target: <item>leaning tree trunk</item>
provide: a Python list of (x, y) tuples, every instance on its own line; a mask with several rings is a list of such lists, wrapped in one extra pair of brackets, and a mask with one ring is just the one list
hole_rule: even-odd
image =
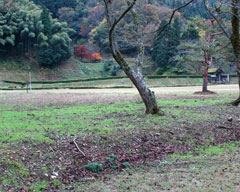
[[(163, 115), (163, 114), (158, 107), (154, 93), (147, 86), (143, 78), (142, 71), (142, 65), (144, 53), (144, 45), (142, 35), (142, 30), (140, 26), (139, 20), (139, 16), (138, 15), (133, 8), (137, 0), (133, 0), (132, 2), (128, 1), (127, 3), (127, 7), (123, 13), (117, 18), (114, 17), (112, 11), (112, 1), (106, 0), (104, 0), (106, 14), (106, 18), (109, 30), (109, 43), (111, 52), (113, 56), (117, 63), (121, 66), (125, 73), (136, 87), (145, 105), (147, 114), (156, 114)], [(117, 40), (116, 42), (115, 35), (116, 35), (114, 32), (117, 25), (126, 15), (126, 14), (130, 12), (132, 12), (133, 17), (135, 20), (137, 27), (137, 42), (139, 50), (138, 51), (138, 55), (136, 61), (136, 70), (133, 70), (128, 64), (119, 50)]]
[(145, 105), (146, 109), (145, 113), (150, 114), (155, 114), (164, 115), (164, 114), (160, 109), (157, 104), (156, 99), (154, 92), (149, 89), (144, 80), (140, 67), (137, 67), (136, 70), (134, 70), (128, 65), (120, 52), (115, 50), (111, 45), (110, 46), (112, 49), (112, 54), (114, 58), (120, 66), (122, 66), (123, 69), (125, 73), (130, 79), (137, 89)]
[(154, 92), (149, 89), (146, 84), (143, 78), (143, 77), (142, 73), (137, 73), (132, 69), (124, 71), (126, 74), (130, 79), (133, 83), (137, 89), (145, 105), (146, 109), (145, 113), (150, 114), (160, 114), (160, 111), (158, 106), (156, 100)]
[(203, 81), (202, 92), (206, 92), (209, 90), (207, 89), (208, 83), (208, 66), (207, 66), (204, 71), (203, 77)]
[(149, 89), (146, 84), (143, 78), (142, 74), (137, 74), (132, 70), (129, 71), (124, 73), (128, 74), (127, 75), (131, 80), (137, 89), (145, 105), (146, 109), (145, 113), (150, 114), (158, 114), (163, 115), (163, 114), (159, 109), (154, 92)]

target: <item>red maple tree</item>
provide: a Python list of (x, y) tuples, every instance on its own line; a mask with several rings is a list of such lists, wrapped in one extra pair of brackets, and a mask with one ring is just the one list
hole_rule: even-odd
[(81, 46), (77, 46), (74, 51), (74, 55), (81, 58), (82, 59), (93, 59), (92, 54), (90, 54), (88, 49), (83, 45), (79, 45)]
[(100, 54), (101, 53), (95, 53), (91, 54), (87, 48), (88, 47), (83, 46), (85, 45), (82, 45), (75, 47), (74, 51), (74, 55), (81, 58), (82, 59), (83, 59), (91, 61), (100, 61), (102, 58)]

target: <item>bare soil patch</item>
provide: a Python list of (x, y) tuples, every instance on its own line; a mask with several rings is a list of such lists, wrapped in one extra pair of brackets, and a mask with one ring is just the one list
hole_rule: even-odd
[[(24, 94), (14, 93), (12, 94), (8, 93), (4, 95), (0, 95), (0, 103), (17, 104), (46, 104), (50, 103), (55, 104), (74, 104), (79, 103), (77, 104), (92, 103), (110, 103), (114, 102), (135, 101), (139, 101), (140, 103), (141, 99), (138, 94), (105, 94), (97, 93), (93, 94), (93, 93), (88, 94), (76, 93), (46, 93), (36, 92), (38, 93), (28, 94)], [(156, 95), (157, 99), (180, 99), (184, 98), (189, 99), (194, 98), (198, 99), (202, 97), (195, 95), (190, 95), (186, 96), (173, 94), (158, 94)]]
[(218, 94), (215, 92), (211, 91), (201, 92), (203, 91), (199, 92), (195, 92), (194, 94), (199, 95), (209, 95)]
[[(19, 104), (31, 104), (54, 103), (63, 103), (67, 104), (82, 103), (97, 103), (106, 102), (110, 103), (113, 102), (136, 101), (140, 101), (141, 99), (136, 89), (130, 88), (125, 89), (70, 89), (48, 90), (35, 90), (31, 93), (27, 94), (26, 91), (0, 91), (0, 103)], [(197, 90), (201, 90), (201, 86), (195, 86), (191, 87), (166, 87), (152, 88), (156, 95), (157, 99), (175, 98), (179, 99), (184, 98), (200, 98), (202, 97), (194, 94)], [(238, 85), (218, 85), (216, 86), (210, 86), (212, 91), (230, 93), (238, 92)]]

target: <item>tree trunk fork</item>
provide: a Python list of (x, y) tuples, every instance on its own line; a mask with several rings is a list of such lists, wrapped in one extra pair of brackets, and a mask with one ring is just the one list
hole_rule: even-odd
[[(137, 14), (133, 8), (137, 0), (133, 0), (132, 2), (128, 1), (128, 7), (123, 12), (117, 19), (113, 16), (112, 9), (112, 2), (108, 0), (104, 0), (106, 15), (106, 19), (108, 24), (109, 32), (109, 41), (111, 52), (113, 57), (120, 66), (121, 66), (125, 73), (130, 79), (137, 89), (145, 105), (147, 114), (153, 114), (164, 115), (164, 114), (160, 109), (157, 104), (156, 98), (154, 92), (149, 89), (144, 80), (142, 73), (142, 68), (144, 53), (144, 45), (142, 35), (142, 31)], [(128, 12), (132, 12), (134, 20), (135, 20), (137, 27), (137, 31), (138, 55), (136, 59), (136, 70), (132, 69), (124, 58), (120, 51), (118, 47), (117, 41), (115, 40), (114, 33), (115, 29), (117, 25), (124, 17)]]

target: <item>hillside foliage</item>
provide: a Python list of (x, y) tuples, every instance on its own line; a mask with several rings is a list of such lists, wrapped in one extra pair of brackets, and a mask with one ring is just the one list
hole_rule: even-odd
[[(110, 51), (108, 43), (108, 32), (103, 2), (98, 0), (61, 0), (57, 1), (51, 0), (0, 0), (0, 54), (2, 58), (12, 58), (17, 57), (29, 59), (35, 65), (37, 64), (43, 67), (53, 67), (58, 65), (70, 58), (73, 51), (75, 58), (85, 62), (94, 62), (102, 60), (102, 55), (109, 55)], [(152, 73), (159, 74), (169, 74), (173, 73), (178, 74), (193, 73), (193, 71), (189, 71), (189, 62), (184, 60), (186, 52), (179, 49), (179, 44), (191, 44), (201, 50), (201, 41), (199, 35), (202, 31), (193, 21), (197, 16), (203, 22), (211, 17), (205, 8), (202, 0), (196, 0), (187, 7), (176, 12), (175, 17), (170, 27), (163, 30), (161, 29), (168, 21), (172, 13), (173, 9), (182, 5), (187, 1), (177, 0), (172, 1), (162, 0), (153, 1), (147, 0), (138, 0), (136, 6), (140, 21), (143, 28), (143, 38), (145, 46), (145, 55), (153, 61)], [(136, 26), (132, 15), (128, 14), (118, 26), (116, 30), (116, 38), (121, 52), (129, 57), (135, 56), (137, 52), (136, 35)], [(113, 10), (116, 15), (120, 14), (126, 5), (123, 1), (113, 1)], [(215, 0), (209, 0), (210, 5), (214, 5)], [(201, 74), (201, 72), (196, 73)]]
[(40, 65), (44, 66), (51, 67), (63, 60), (69, 58), (71, 55), (70, 44), (71, 40), (68, 34), (74, 33), (74, 30), (67, 28), (67, 24), (59, 22), (58, 19), (53, 19), (49, 11), (45, 8), (42, 9), (34, 4), (32, 1), (26, 0), (14, 0), (10, 1), (6, 0), (2, 0), (2, 3), (0, 9), (0, 47), (2, 55), (13, 56), (17, 55), (20, 56), (32, 57), (38, 61)]

